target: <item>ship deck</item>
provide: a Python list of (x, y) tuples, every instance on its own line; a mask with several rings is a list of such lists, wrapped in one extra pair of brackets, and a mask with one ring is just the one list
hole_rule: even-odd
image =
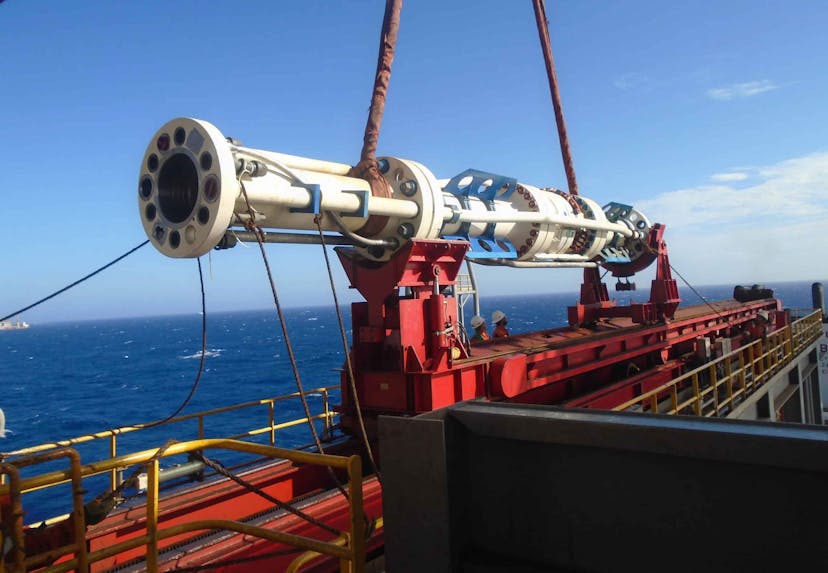
[(551, 350), (579, 346), (623, 334), (628, 335), (645, 331), (673, 329), (679, 330), (688, 323), (696, 323), (707, 316), (712, 322), (721, 317), (728, 317), (731, 323), (739, 323), (738, 319), (731, 318), (734, 313), (754, 308), (758, 303), (741, 303), (735, 300), (726, 300), (713, 303), (679, 307), (673, 319), (667, 324), (646, 325), (633, 323), (631, 319), (626, 317), (606, 319), (589, 328), (583, 327), (573, 328), (567, 326), (497, 339), (473, 345), (471, 358), (455, 361), (459, 364), (469, 365), (489, 363), (496, 358), (518, 353), (531, 354)]

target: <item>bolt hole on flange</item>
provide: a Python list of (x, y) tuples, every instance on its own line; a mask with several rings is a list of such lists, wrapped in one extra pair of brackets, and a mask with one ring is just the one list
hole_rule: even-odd
[(174, 141), (176, 145), (180, 146), (184, 144), (186, 137), (186, 133), (183, 128), (179, 127), (174, 132)]
[(210, 217), (210, 211), (206, 206), (202, 206), (198, 211), (197, 217), (197, 221), (202, 225), (206, 225), (209, 221)]
[(149, 177), (145, 177), (141, 179), (140, 188), (140, 195), (142, 199), (147, 200), (151, 196), (153, 187), (152, 179)]

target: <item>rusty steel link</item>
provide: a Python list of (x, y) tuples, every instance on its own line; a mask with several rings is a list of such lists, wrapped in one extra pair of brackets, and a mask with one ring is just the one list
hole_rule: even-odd
[(369, 115), (366, 125), (360, 162), (369, 161), (375, 161), (377, 144), (387, 95), (395, 49), (398, 34), (402, 4), (402, 0), (386, 0), (386, 5), (382, 27), (376, 72)]
[(546, 66), (547, 76), (553, 104), (562, 157), (567, 179), (569, 194), (578, 195), (578, 188), (562, 107), (561, 99), (552, 52), (544, 0), (533, 0), (533, 4), (540, 41)]
[[(391, 188), (377, 168), (376, 151), (385, 106), (399, 28), (402, 0), (386, 0), (386, 4), (382, 26), (375, 78), (370, 108), (365, 128), (360, 160), (349, 172), (349, 176), (361, 178), (369, 182), (372, 196), (387, 198), (391, 197)], [(388, 224), (389, 217), (372, 215), (358, 231), (361, 235), (374, 236)]]

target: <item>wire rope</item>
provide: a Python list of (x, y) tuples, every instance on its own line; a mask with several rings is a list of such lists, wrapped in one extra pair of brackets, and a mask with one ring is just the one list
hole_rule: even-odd
[(671, 263), (670, 268), (685, 284), (693, 293), (709, 307), (721, 318), (729, 324), (730, 320), (726, 317), (714, 306), (694, 287), (685, 278)]
[(20, 314), (37, 306), (63, 293), (105, 270), (135, 252), (147, 244), (150, 240), (146, 240), (120, 256), (92, 272), (77, 280), (72, 283), (33, 303), (3, 317), (0, 317), (0, 322), (4, 321), (10, 318)]
[(333, 277), (333, 273), (329, 258), (321, 225), (321, 215), (316, 215), (314, 219), (318, 230), (325, 262), (339, 326), (341, 338), (346, 359), (347, 374), (351, 393), (360, 429), (362, 439), (373, 471), (381, 485), (381, 475), (375, 460), (370, 442), (367, 433), (356, 387), (355, 378), (343, 319)]
[[(262, 237), (263, 232), (256, 222), (254, 210), (251, 205), (243, 181), (239, 179), (240, 188), (249, 214), (249, 219), (246, 224), (256, 237), (266, 272), (278, 316), (294, 378), (313, 439), (319, 453), (325, 453), (317, 430), (312, 419), (305, 390), (302, 384), (294, 351), (288, 332), (286, 322), (280, 301)], [(349, 495), (330, 467), (329, 472), (343, 496), (349, 499)]]

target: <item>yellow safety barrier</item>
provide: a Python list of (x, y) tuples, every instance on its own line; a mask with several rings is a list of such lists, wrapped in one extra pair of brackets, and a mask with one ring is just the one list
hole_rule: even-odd
[(820, 311), (816, 311), (779, 330), (723, 356), (713, 360), (662, 385), (613, 408), (617, 411), (631, 410), (667, 414), (691, 413), (700, 416), (719, 416), (723, 411), (732, 409), (738, 399), (743, 399), (760, 387), (809, 345), (818, 340), (822, 333), (822, 317)]
[[(146, 493), (146, 534), (113, 545), (87, 554), (83, 519), (75, 519), (75, 544), (48, 551), (49, 560), (71, 554), (73, 558), (64, 562), (39, 569), (42, 573), (62, 573), (73, 570), (87, 571), (90, 564), (140, 546), (146, 546), (146, 569), (151, 573), (158, 571), (158, 541), (190, 532), (209, 530), (232, 531), (290, 545), (299, 549), (338, 558), (344, 571), (362, 573), (365, 562), (365, 526), (363, 512), (362, 469), (361, 457), (355, 455), (347, 457), (312, 453), (228, 439), (205, 439), (168, 445), (163, 448), (147, 450), (81, 466), (77, 452), (68, 448), (19, 459), (12, 463), (0, 465), (0, 470), (10, 475), (9, 484), (0, 487), (0, 497), (8, 495), (12, 501), (12, 511), (16, 521), (14, 536), (17, 547), (23, 547), (21, 494), (71, 480), (73, 484), (74, 516), (83, 516), (82, 479), (139, 464), (147, 464), (148, 483)], [(162, 529), (158, 527), (159, 503), (159, 462), (163, 458), (207, 449), (220, 449), (244, 452), (274, 459), (287, 459), (296, 463), (316, 465), (345, 470), (348, 476), (349, 531), (333, 541), (323, 541), (313, 538), (285, 533), (234, 521), (217, 519), (198, 520)], [(21, 479), (16, 468), (59, 457), (70, 457), (72, 464), (69, 470), (52, 472)], [(23, 553), (16, 551), (12, 565), (6, 568), (10, 573), (24, 573), (26, 569), (44, 565), (43, 556), (33, 556), (23, 559)], [(0, 559), (0, 573), (5, 570)]]
[[(72, 521), (75, 539), (83, 539), (85, 534), (82, 476), (79, 453), (69, 448), (62, 448), (53, 451), (40, 453), (17, 460), (13, 463), (0, 464), (0, 473), (9, 476), (9, 485), (6, 489), (0, 488), (0, 499), (7, 495), (9, 500), (11, 533), (12, 572), (24, 572), (29, 568), (36, 567), (47, 562), (56, 554), (51, 550), (48, 555), (39, 555), (25, 558), (25, 538), (23, 528), (23, 517), (22, 494), (25, 490), (25, 480), (20, 479), (20, 468), (48, 462), (67, 457), (70, 462), (70, 469), (62, 473), (67, 477), (61, 481), (71, 481), (73, 506)], [(68, 548), (76, 554), (75, 561), (79, 570), (85, 571), (89, 568), (85, 542)], [(4, 559), (0, 559), (0, 573), (5, 573)]]
[[(263, 406), (267, 405), (268, 421), (267, 425), (249, 430), (240, 434), (227, 436), (228, 439), (242, 439), (269, 433), (269, 445), (275, 446), (277, 431), (309, 423), (308, 418), (303, 417), (276, 424), (276, 405), (281, 402), (299, 399), (300, 393), (294, 393), (252, 401), (185, 415), (173, 418), (161, 424), (157, 422), (121, 427), (13, 451), (1, 453), (5, 459), (52, 450), (63, 447), (70, 447), (102, 440), (109, 440), (109, 458), (118, 456), (118, 436), (150, 428), (177, 424), (191, 420), (197, 420), (197, 432), (193, 439), (205, 439), (205, 422), (220, 414)], [(339, 390), (339, 385), (306, 390), (307, 395), (320, 394), (322, 402), (322, 412), (311, 416), (310, 421), (322, 420), (324, 425), (324, 435), (329, 436), (333, 429), (333, 420), (337, 414), (331, 410), (329, 393), (334, 390)], [(121, 471), (113, 470), (110, 476), (110, 488), (114, 490), (121, 484)], [(5, 482), (5, 476), (0, 473), (0, 486)]]

